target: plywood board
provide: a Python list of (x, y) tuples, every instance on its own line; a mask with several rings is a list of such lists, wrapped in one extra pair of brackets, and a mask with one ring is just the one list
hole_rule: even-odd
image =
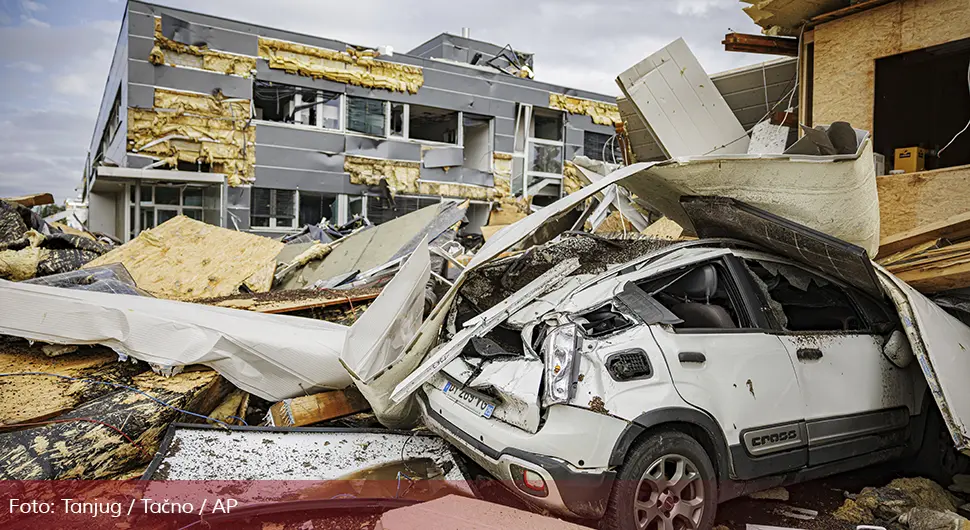
[(937, 170), (896, 175), (880, 176), (876, 178), (879, 200), (881, 238), (889, 238), (901, 233), (911, 231), (930, 224), (944, 222), (951, 217), (969, 213), (970, 205), (966, 199), (967, 190), (970, 190), (970, 165)]
[(237, 292), (243, 283), (256, 292), (269, 291), (273, 274), (266, 274), (275, 264), (275, 259), (284, 243), (268, 238), (222, 228), (182, 216), (178, 216), (153, 229), (142, 232), (137, 238), (87, 264), (85, 268), (122, 262), (139, 287), (160, 298), (183, 300), (231, 295)]
[(726, 153), (743, 154), (747, 149), (747, 137), (740, 123), (684, 41), (680, 38), (617, 76), (617, 82), (626, 97), (635, 108), (640, 118), (669, 157)]

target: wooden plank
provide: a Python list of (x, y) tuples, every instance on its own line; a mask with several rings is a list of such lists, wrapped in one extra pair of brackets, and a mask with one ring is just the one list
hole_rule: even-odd
[(271, 406), (267, 415), (273, 427), (297, 427), (310, 425), (325, 421), (342, 417), (369, 409), (370, 405), (354, 386), (343, 390), (324, 392), (306, 396), (283, 400)]
[(937, 244), (939, 240), (934, 240), (922, 243), (887, 256), (878, 260), (877, 263), (885, 267), (901, 262), (932, 248)]
[(933, 223), (929, 223), (914, 229), (883, 238), (880, 242), (879, 256), (887, 256), (918, 245), (925, 242), (944, 238), (951, 239), (961, 239), (970, 237), (970, 210)]
[(895, 275), (923, 293), (932, 293), (962, 288), (970, 286), (970, 260), (947, 267), (921, 270), (905, 271)]
[(966, 242), (955, 245), (952, 245), (941, 248), (928, 250), (921, 253), (910, 256), (888, 266), (889, 271), (909, 270), (920, 267), (930, 266), (966, 255), (970, 255), (970, 242)]
[(889, 3), (896, 0), (863, 0), (852, 5), (812, 17), (810, 21), (813, 26), (819, 24), (827, 22), (848, 16)]
[(54, 204), (54, 199), (51, 193), (39, 193), (41, 194), (36, 194), (24, 196), (0, 199), (7, 202), (16, 203), (26, 207), (30, 207), (50, 204)]
[(897, 175), (877, 176), (876, 181), (879, 199), (881, 235), (886, 238), (895, 237), (899, 234), (919, 230), (928, 225), (944, 222), (957, 216), (968, 213), (968, 204), (966, 198), (966, 190), (970, 189), (970, 165)]

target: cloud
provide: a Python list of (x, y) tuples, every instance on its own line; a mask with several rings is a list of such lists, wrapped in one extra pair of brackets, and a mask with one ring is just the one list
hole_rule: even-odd
[(49, 23), (42, 21), (32, 17), (26, 15), (22, 15), (21, 19), (25, 24), (36, 27), (41, 28), (49, 28), (51, 27)]
[(30, 73), (40, 73), (44, 71), (43, 66), (35, 63), (24, 61), (18, 61), (5, 65), (9, 68), (13, 68), (23, 70)]
[(26, 11), (32, 12), (43, 11), (47, 11), (47, 6), (31, 0), (21, 0), (21, 7)]

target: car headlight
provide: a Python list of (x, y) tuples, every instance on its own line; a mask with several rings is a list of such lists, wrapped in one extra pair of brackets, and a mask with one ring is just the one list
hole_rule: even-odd
[(579, 366), (578, 354), (581, 338), (577, 324), (567, 324), (551, 330), (543, 342), (542, 351), (545, 368), (545, 383), (543, 397), (543, 406), (567, 403), (572, 396), (573, 384), (576, 379)]

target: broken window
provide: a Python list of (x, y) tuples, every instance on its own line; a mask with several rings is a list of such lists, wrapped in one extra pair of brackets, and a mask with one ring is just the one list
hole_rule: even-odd
[(367, 202), (367, 217), (373, 224), (378, 225), (430, 205), (441, 203), (441, 197), (422, 197), (398, 195), (390, 199), (385, 197), (375, 196), (369, 196)]
[(563, 146), (559, 145), (550, 145), (533, 143), (530, 147), (529, 156), (529, 167), (531, 172), (558, 174), (562, 174), (563, 162)]
[(386, 106), (385, 101), (347, 96), (347, 130), (364, 134), (375, 136), (384, 137), (385, 133), (386, 117), (385, 112)]
[(416, 105), (410, 105), (408, 122), (409, 138), (413, 139), (440, 142), (454, 144), (458, 144), (458, 112)]
[(389, 126), (389, 135), (392, 136), (406, 138), (407, 134), (406, 126), (407, 124), (407, 109), (404, 103), (390, 103)]
[(621, 164), (623, 161), (621, 149), (615, 135), (602, 134), (588, 131), (584, 131), (584, 145), (583, 152), (585, 156), (591, 159), (617, 164)]
[(537, 108), (534, 112), (532, 123), (532, 137), (540, 139), (553, 141), (562, 142), (563, 138), (563, 113), (559, 111)]
[[(870, 327), (850, 293), (844, 288), (821, 277), (794, 266), (767, 261), (753, 260), (746, 260), (745, 264), (750, 272), (754, 274), (762, 296), (767, 298), (768, 306), (780, 305), (783, 315), (773, 315), (779, 328), (789, 331), (862, 331)], [(882, 311), (882, 320), (888, 320), (886, 312)], [(872, 310), (875, 315), (879, 304), (869, 303), (877, 308)]]
[(288, 123), (296, 123), (310, 126), (336, 130), (340, 129), (340, 93), (259, 80), (254, 81), (253, 99), (256, 119)]
[(324, 219), (337, 223), (338, 201), (338, 196), (334, 194), (329, 194), (299, 191), (299, 226), (319, 224)]
[(278, 228), (295, 228), (296, 214), (296, 191), (288, 190), (261, 188), (252, 188), (251, 201), (251, 227)]
[(478, 170), (484, 172), (491, 172), (492, 158), (492, 147), (490, 131), (491, 118), (463, 113), (463, 152), (464, 160), (463, 167)]
[(735, 286), (723, 264), (719, 262), (711, 262), (679, 269), (648, 280), (637, 285), (648, 294), (683, 321), (672, 326), (677, 330), (698, 329), (724, 329), (753, 328), (749, 316), (745, 313)]

